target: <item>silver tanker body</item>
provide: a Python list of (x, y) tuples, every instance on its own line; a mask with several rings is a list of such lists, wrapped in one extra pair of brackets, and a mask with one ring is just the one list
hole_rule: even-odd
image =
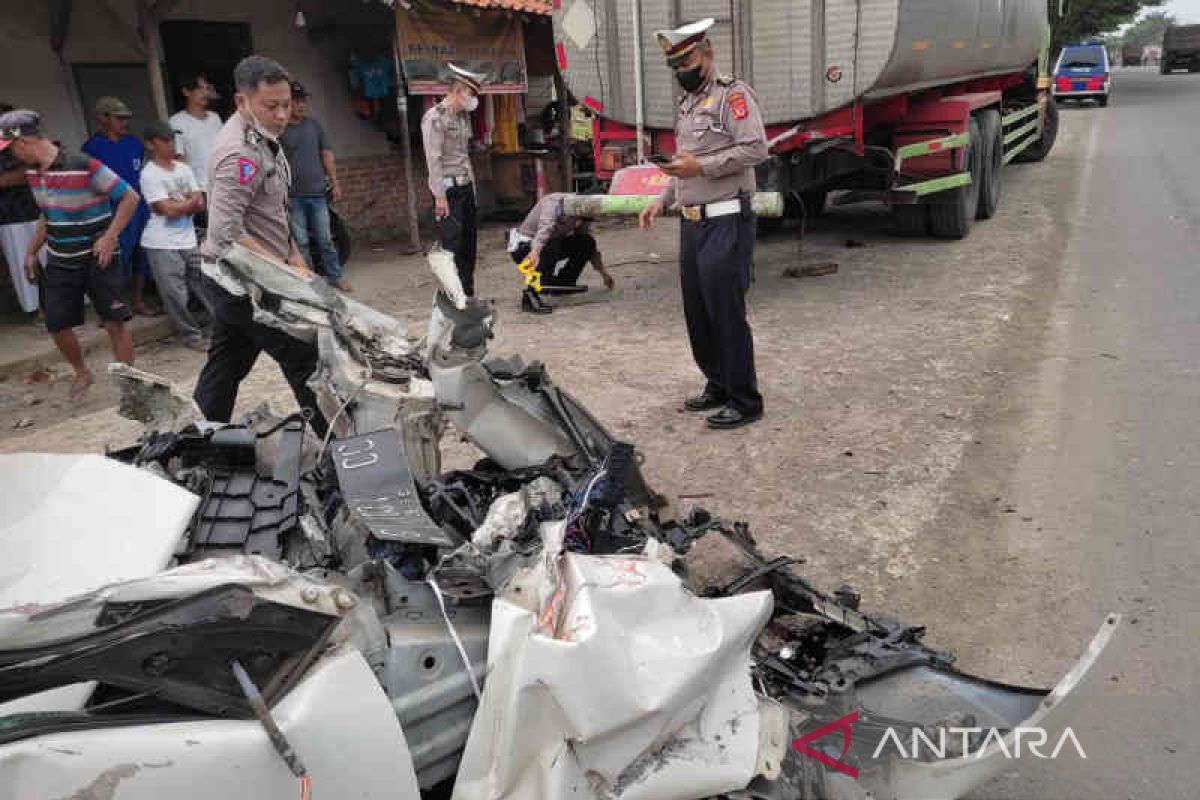
[(1046, 0), (671, 0), (564, 0), (554, 14), (555, 36), (569, 89), (578, 99), (591, 98), (609, 119), (632, 125), (637, 120), (635, 7), (640, 7), (640, 39), (643, 61), (644, 123), (651, 128), (673, 128), (675, 88), (654, 37), (654, 31), (709, 16), (719, 20), (713, 34), (720, 67), (748, 80), (757, 90), (767, 123), (788, 123), (817, 117), (862, 98), (870, 100), (985, 76), (1020, 72), (1037, 61), (1047, 23)]

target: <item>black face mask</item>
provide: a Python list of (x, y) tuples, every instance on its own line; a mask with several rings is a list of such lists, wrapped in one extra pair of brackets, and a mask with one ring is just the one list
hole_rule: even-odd
[(675, 77), (683, 89), (690, 93), (694, 92), (701, 87), (703, 79), (702, 76), (703, 66), (697, 66), (689, 70), (679, 70), (675, 71)]

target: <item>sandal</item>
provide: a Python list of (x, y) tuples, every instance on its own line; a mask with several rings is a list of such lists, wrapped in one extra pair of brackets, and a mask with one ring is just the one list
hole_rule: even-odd
[(69, 400), (74, 403), (80, 402), (86, 395), (94, 382), (94, 376), (89, 372), (82, 380), (78, 377), (73, 381), (69, 391)]

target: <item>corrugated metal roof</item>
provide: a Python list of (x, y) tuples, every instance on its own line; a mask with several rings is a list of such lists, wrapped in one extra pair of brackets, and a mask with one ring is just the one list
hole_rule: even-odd
[(483, 8), (502, 9), (525, 13), (550, 16), (553, 10), (553, 0), (450, 0), (455, 3)]

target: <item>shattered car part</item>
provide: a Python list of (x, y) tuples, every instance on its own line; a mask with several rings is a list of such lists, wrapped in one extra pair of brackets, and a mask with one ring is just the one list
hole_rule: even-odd
[[(164, 603), (106, 604), (92, 627), (58, 634), (53, 642), (0, 649), (0, 702), (90, 679), (124, 693), (214, 716), (248, 716), (250, 710), (228, 667), (235, 660), (243, 661), (270, 703), (285, 694), (315, 657), (340, 618), (263, 601), (247, 588), (235, 585), (215, 588), (187, 598)], [(37, 628), (54, 628), (53, 614), (45, 614)], [(20, 629), (10, 630), (8, 640), (21, 639), (26, 632)]]
[[(992, 726), (1001, 742), (1024, 724), (1062, 729), (1077, 694), (1119, 623), (1111, 617), (1082, 660), (1051, 692), (994, 684), (958, 672), (951, 657), (923, 645), (924, 631), (860, 609), (853, 589), (824, 594), (794, 571), (791, 559), (764, 557), (743, 525), (728, 526), (700, 508), (677, 521), (645, 483), (635, 448), (614, 438), (537, 363), (486, 357), (495, 314), (472, 299), (454, 302), (453, 284), (437, 294), (426, 338), (413, 340), (391, 319), (235, 247), (224, 264), (248, 289), (257, 319), (317, 344), (320, 366), (311, 380), (332, 433), (318, 440), (299, 416), (222, 425), (186, 420), (186, 408), (159, 402), (141, 441), (106, 460), (47, 459), (37, 480), (64, 488), (26, 524), (0, 515), (0, 563), (20, 565), (19, 578), (0, 588), (0, 766), (0, 794), (22, 797), (68, 796), (95, 785), (121, 786), (121, 798), (284, 796), (308, 779), (316, 796), (414, 799), (452, 784), (459, 800), (507, 797), (952, 800), (982, 784), (1006, 764), (993, 742), (979, 756), (953, 752), (921, 759), (873, 748), (887, 732), (932, 734), (956, 725)], [(740, 569), (714, 585), (688, 584), (681, 556), (701, 537), (717, 537), (739, 554)], [(100, 567), (71, 562), (82, 574), (55, 586), (55, 554), (32, 541), (42, 535), (59, 548), (82, 528)], [(148, 498), (163, 498), (168, 513), (132, 522), (107, 507), (78, 465), (104, 463), (105, 487), (137, 512)], [(438, 440), (451, 424), (484, 455), (472, 468), (442, 472)], [(231, 663), (243, 664), (287, 742), (273, 744), (250, 710)], [(3, 485), (25, 490), (30, 456), (0, 456)], [(123, 375), (126, 391), (161, 390), (153, 376)], [(138, 557), (119, 549), (132, 524)], [(852, 729), (845, 746), (818, 733)], [(236, 784), (204, 772), (237, 773)], [(91, 495), (91, 504), (57, 502)]]

